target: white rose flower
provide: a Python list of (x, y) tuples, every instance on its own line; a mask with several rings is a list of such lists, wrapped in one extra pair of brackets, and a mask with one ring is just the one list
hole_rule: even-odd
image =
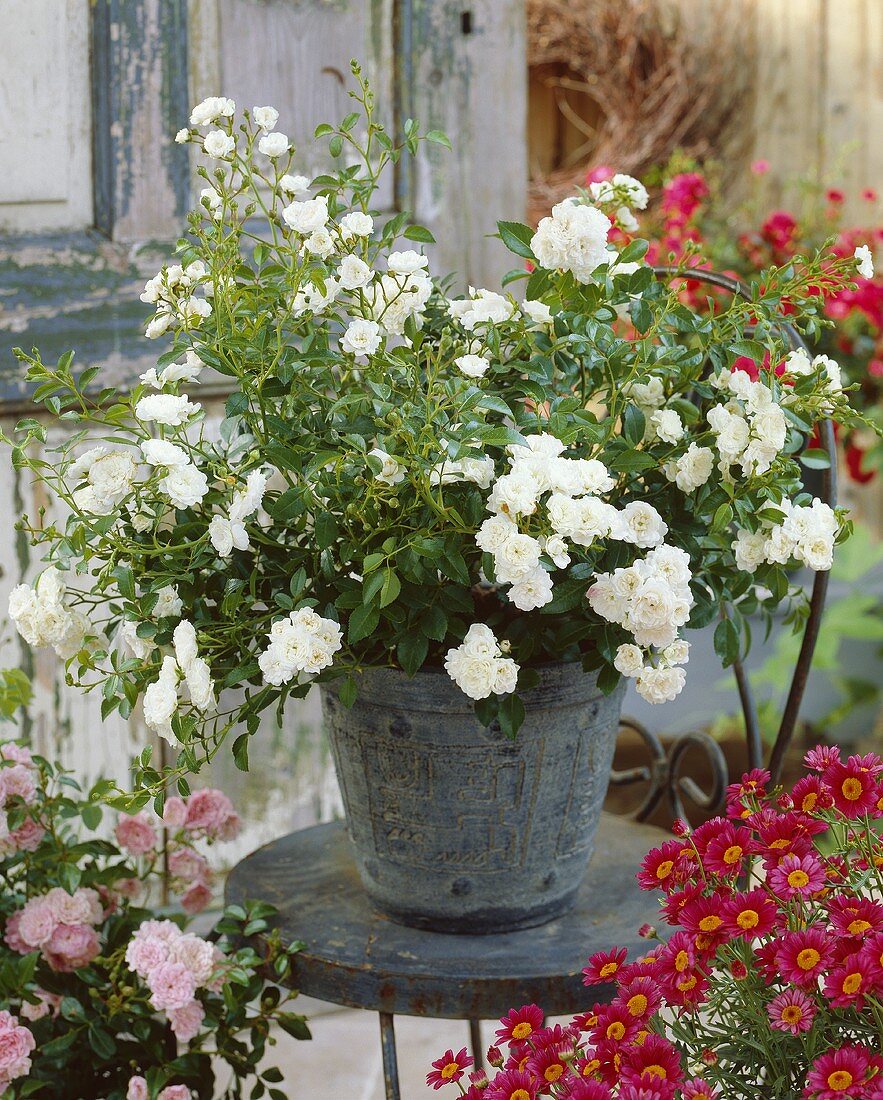
[(661, 408), (665, 401), (665, 393), (663, 383), (660, 378), (653, 376), (645, 383), (632, 382), (623, 387), (623, 392), (644, 411)]
[(271, 106), (255, 106), (252, 110), (252, 117), (254, 121), (264, 133), (268, 133), (273, 130), (278, 120), (279, 116), (278, 110)]
[(455, 364), (465, 376), (476, 378), (483, 377), (491, 365), (490, 361), (485, 357), (473, 354), (465, 354), (454, 359)]
[(340, 348), (345, 353), (360, 357), (364, 357), (374, 354), (382, 344), (381, 328), (377, 322), (359, 318), (350, 322), (340, 342)]
[(676, 411), (668, 409), (661, 409), (652, 413), (649, 419), (649, 425), (654, 430), (657, 437), (664, 442), (672, 444), (679, 442), (685, 434), (685, 429), (680, 417)]
[(792, 350), (785, 359), (785, 366), (788, 373), (799, 375), (808, 375), (812, 373), (813, 369), (812, 359), (809, 354), (803, 347)]
[(173, 315), (167, 311), (161, 311), (149, 322), (145, 330), (145, 337), (149, 339), (155, 339), (161, 336), (171, 327), (173, 320)]
[(484, 623), (474, 623), (469, 628), (460, 647), (461, 652), (467, 656), (478, 658), (488, 657), (497, 658), (502, 656), (502, 650), (491, 628)]
[(664, 662), (670, 666), (686, 664), (689, 658), (690, 643), (682, 639), (678, 639), (663, 650), (662, 657)]
[(279, 187), (281, 191), (297, 198), (308, 195), (311, 182), (309, 178), (303, 175), (284, 174), (279, 181)]
[(473, 699), (486, 698), (492, 694), (508, 694), (516, 689), (519, 666), (511, 659), (502, 657), (500, 648), (491, 630), (483, 624), (472, 624), (461, 646), (449, 650), (445, 657), (445, 667), (448, 674), (464, 694)]
[(200, 411), (201, 407), (198, 403), (193, 403), (185, 396), (179, 396), (167, 394), (153, 394), (142, 397), (137, 403), (134, 412), (138, 419), (145, 422), (153, 422), (168, 426), (179, 426), (183, 424)]
[(228, 518), (216, 515), (211, 518), (208, 530), (210, 541), (221, 558), (229, 557), (234, 547), (241, 550), (250, 550), (250, 539), (242, 521), (233, 521)]
[(190, 116), (190, 126), (202, 126), (222, 117), (232, 117), (235, 111), (235, 102), (227, 97), (209, 97), (194, 107)]
[(168, 655), (164, 657), (158, 679), (148, 686), (143, 696), (143, 712), (146, 725), (167, 740), (171, 744), (175, 742), (170, 722), (178, 707), (177, 687), (179, 678), (179, 668), (174, 658)]
[(373, 277), (373, 272), (367, 263), (354, 255), (346, 255), (342, 261), (338, 270), (338, 279), (341, 287), (346, 290), (353, 290), (363, 288), (369, 284)]
[(615, 214), (615, 221), (621, 229), (628, 233), (635, 233), (639, 231), (640, 225), (638, 221), (627, 206), (624, 205), (617, 208)]
[(159, 589), (156, 594), (158, 598), (153, 610), (153, 615), (155, 619), (180, 617), (183, 610), (183, 602), (180, 597), (176, 586), (168, 585)]
[(480, 325), (495, 325), (510, 320), (516, 312), (516, 305), (504, 296), (492, 291), (470, 287), (468, 299), (449, 301), (448, 306), (448, 314), (460, 323), (468, 332)]
[(483, 521), (476, 535), (476, 543), (483, 552), (495, 555), (510, 537), (518, 533), (518, 528), (509, 515), (500, 514), (489, 517)]
[(541, 548), (537, 540), (526, 534), (515, 532), (501, 545), (494, 556), (497, 579), (502, 583), (517, 581), (536, 570), (539, 565)]
[(182, 128), (177, 131), (174, 139), (176, 143), (181, 144), (187, 143), (189, 139), (190, 133), (187, 128)]
[(304, 250), (323, 259), (326, 259), (335, 252), (335, 244), (333, 238), (326, 228), (320, 228), (311, 233), (306, 239), (303, 246)]
[(401, 275), (409, 275), (422, 270), (428, 268), (428, 259), (414, 250), (409, 249), (404, 251), (395, 251), (390, 253), (387, 258), (387, 267), (390, 272)]
[(328, 201), (326, 196), (319, 197), (302, 201), (296, 201), (292, 203), (282, 211), (282, 216), (287, 225), (296, 232), (304, 236), (308, 236), (317, 230), (322, 229), (327, 225), (329, 219), (328, 208)]
[(537, 501), (541, 490), (537, 481), (529, 471), (516, 471), (500, 477), (494, 485), (487, 503), (488, 511), (495, 513), (504, 513), (511, 517), (532, 514), (536, 509)]
[(857, 262), (857, 270), (859, 275), (863, 278), (869, 280), (874, 278), (874, 268), (873, 257), (870, 248), (866, 245), (859, 245), (854, 252), (854, 257)]
[(269, 646), (259, 657), (258, 661), (266, 683), (278, 686), (295, 678), (299, 673), (316, 674), (333, 663), (333, 655), (342, 647), (342, 634), (338, 624), (331, 620), (322, 618), (308, 609), (290, 614), (288, 618), (274, 623), (268, 636)]
[(173, 644), (176, 660), (180, 668), (185, 671), (197, 656), (197, 642), (195, 628), (189, 620), (182, 619), (176, 627), (173, 633)]
[(521, 302), (520, 306), (521, 312), (535, 324), (542, 325), (552, 323), (553, 317), (550, 308), (544, 303), (539, 301), (526, 299)]
[[(684, 455), (680, 456), (673, 464), (673, 477), (668, 478), (675, 481), (679, 489), (685, 493), (692, 492), (707, 482), (712, 472), (714, 457), (710, 448), (699, 447), (695, 443), (691, 443)], [(669, 475), (668, 468), (665, 476)]]
[(235, 138), (231, 135), (222, 130), (215, 130), (209, 132), (204, 139), (203, 146), (206, 155), (214, 159), (226, 159), (231, 155), (235, 147)]
[(156, 647), (152, 639), (139, 637), (137, 633), (139, 623), (129, 620), (125, 620), (121, 624), (117, 635), (120, 641), (135, 658), (142, 660), (149, 656)]
[(141, 444), (141, 450), (145, 461), (152, 466), (164, 466), (168, 467), (189, 465), (190, 461), (188, 454), (184, 449), (177, 445), (168, 441), (159, 439), (149, 439)]
[(588, 283), (596, 269), (609, 261), (607, 238), (612, 226), (611, 220), (596, 207), (583, 204), (573, 200), (566, 200), (554, 206), (551, 216), (542, 219), (529, 244), (541, 267), (549, 270), (562, 269), (571, 272), (580, 283)]
[(381, 448), (375, 448), (367, 453), (379, 460), (382, 465), (381, 471), (375, 475), (377, 480), (392, 486), (399, 484), (406, 476), (405, 469), (403, 465)]
[(679, 667), (657, 667), (647, 666), (639, 674), (636, 681), (636, 687), (639, 694), (648, 702), (655, 704), (670, 701), (677, 697), (684, 687), (686, 676), (684, 669)]
[(654, 507), (642, 501), (629, 502), (619, 514), (620, 524), (619, 537), (624, 541), (643, 547), (655, 546), (662, 542), (668, 530), (667, 525)]
[(544, 554), (554, 563), (557, 568), (565, 568), (569, 565), (571, 560), (566, 540), (558, 534), (539, 539)]
[(286, 134), (279, 132), (273, 132), (261, 137), (258, 143), (258, 151), (272, 159), (275, 159), (284, 155), (289, 151), (290, 145), (289, 139)]
[(553, 599), (553, 584), (550, 575), (542, 568), (538, 567), (512, 584), (507, 593), (509, 599), (520, 611), (530, 611), (545, 606)]
[(614, 667), (623, 675), (629, 677), (635, 677), (641, 672), (644, 666), (644, 656), (640, 648), (633, 644), (627, 643), (619, 646), (614, 661)]
[(495, 662), (495, 672), (492, 692), (497, 695), (510, 694), (516, 690), (519, 667), (514, 660), (507, 658), (501, 658)]
[(373, 231), (374, 225), (372, 217), (360, 211), (353, 211), (341, 218), (339, 224), (342, 237), (346, 240), (356, 237), (370, 237)]
[(813, 369), (825, 375), (827, 383), (827, 388), (832, 392), (840, 392), (842, 389), (842, 371), (840, 366), (836, 361), (825, 355), (817, 355), (812, 362)]
[(159, 491), (166, 495), (174, 507), (182, 509), (192, 507), (199, 503), (208, 491), (208, 482), (205, 474), (192, 465), (188, 464), (169, 467), (167, 475), (161, 479), (158, 485)]

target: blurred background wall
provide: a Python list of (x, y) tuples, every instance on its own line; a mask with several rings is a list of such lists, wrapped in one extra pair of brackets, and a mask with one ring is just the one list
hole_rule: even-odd
[[(438, 148), (405, 166), (381, 197), (388, 210), (409, 209), (435, 232), (435, 269), (458, 271), (461, 284), (492, 285), (506, 264), (498, 242), (488, 237), (499, 217), (537, 219), (601, 163), (642, 176), (676, 154), (716, 161), (725, 192), (738, 200), (753, 160), (770, 162), (763, 181), (770, 203), (786, 199), (801, 177), (843, 185), (847, 203), (857, 203), (860, 190), (883, 182), (883, 0), (397, 0), (3, 0), (0, 71), (0, 422), (7, 431), (29, 403), (11, 347), (38, 344), (47, 359), (75, 346), (81, 366), (104, 363), (123, 386), (152, 363), (153, 351), (140, 336), (147, 311), (137, 299), (145, 278), (155, 273), (182, 227), (197, 181), (187, 148), (172, 141), (194, 101), (221, 93), (246, 106), (271, 103), (281, 110), (280, 125), (300, 147), (298, 169), (310, 173), (322, 168), (308, 147), (315, 125), (345, 115), (349, 58), (359, 57), (374, 82), (383, 114), (392, 127), (412, 116), (449, 132), (455, 152)], [(130, 749), (146, 740), (143, 728), (100, 720), (98, 702), (65, 689), (62, 671), (51, 656), (32, 654), (6, 631), (2, 663), (19, 664), (35, 677), (36, 694), (24, 727), (42, 753), (60, 754), (86, 772), (124, 774)], [(273, 832), (333, 813), (336, 796), (312, 703), (293, 711), (285, 729), (268, 731), (255, 774), (238, 782), (257, 819), (274, 818)], [(30, 548), (12, 529), (11, 516), (44, 504), (5, 462), (0, 467), (0, 601), (37, 567)], [(219, 415), (222, 395), (207, 393), (211, 419)], [(668, 710), (655, 724), (685, 722)]]

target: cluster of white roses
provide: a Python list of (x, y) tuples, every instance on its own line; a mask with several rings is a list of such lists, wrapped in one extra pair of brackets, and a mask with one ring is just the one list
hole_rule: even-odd
[(342, 635), (339, 625), (332, 620), (324, 618), (309, 608), (303, 608), (274, 623), (268, 636), (269, 646), (259, 657), (259, 665), (262, 671), (265, 683), (275, 686), (290, 682), (300, 673), (313, 675), (331, 665), (334, 654), (342, 648)]
[(28, 644), (36, 648), (52, 647), (58, 656), (64, 659), (72, 658), (82, 647), (90, 625), (86, 616), (78, 610), (67, 606), (66, 599), (67, 590), (63, 574), (53, 566), (42, 573), (34, 587), (27, 584), (19, 584), (11, 592), (8, 606), (10, 615), (19, 633)]
[(753, 381), (746, 371), (723, 371), (711, 381), (720, 389), (727, 390), (733, 395), (727, 404), (714, 406), (707, 414), (707, 420), (715, 435), (719, 457), (719, 468), (726, 479), (731, 477), (730, 466), (740, 464), (743, 476), (760, 475), (767, 472), (784, 447), (787, 439), (788, 427), (785, 415), (769, 387), (760, 381)]
[[(604, 465), (596, 459), (577, 459), (564, 456), (565, 445), (549, 432), (527, 437), (527, 446), (509, 446), (509, 470), (494, 482), (486, 505), (492, 515), (482, 523), (475, 538), (478, 547), (493, 557), (496, 581), (511, 585), (507, 594), (512, 603), (523, 612), (545, 606), (553, 599), (553, 580), (541, 560), (544, 556), (555, 568), (565, 568), (570, 562), (568, 541), (580, 546), (591, 546), (596, 539), (611, 539), (645, 547), (658, 545), (664, 538), (668, 528), (655, 508), (645, 502), (633, 501), (620, 510), (600, 498), (616, 484)], [(542, 500), (551, 533), (535, 537), (519, 530), (519, 520), (535, 514)]]
[(516, 690), (519, 667), (514, 660), (505, 656), (501, 647), (492, 630), (486, 624), (476, 623), (470, 626), (461, 645), (448, 651), (445, 657), (445, 667), (448, 674), (457, 686), (469, 697), (476, 700), (487, 698), (492, 694), (502, 695), (512, 693)]
[[(212, 293), (212, 285), (208, 280), (207, 269), (202, 261), (195, 261), (186, 267), (175, 265), (166, 266), (155, 276), (147, 282), (140, 297), (143, 302), (156, 306), (157, 312), (147, 325), (145, 335), (151, 339), (161, 336), (174, 324), (187, 328), (195, 326), (212, 313), (212, 305), (208, 298)], [(194, 293), (201, 285), (203, 296)]]
[(248, 474), (245, 488), (235, 491), (226, 516), (214, 515), (209, 524), (209, 538), (221, 558), (229, 557), (234, 547), (240, 550), (249, 550), (251, 546), (245, 522), (260, 509), (268, 482), (268, 474), (265, 470), (255, 469)]
[[(589, 605), (605, 620), (620, 625), (634, 637), (634, 642), (619, 647), (614, 667), (623, 674), (636, 677), (636, 689), (648, 702), (657, 703), (673, 699), (684, 687), (685, 673), (679, 666), (687, 661), (688, 647), (677, 637), (679, 628), (687, 623), (693, 603), (690, 587), (691, 574), (688, 555), (678, 548), (661, 544), (630, 566), (598, 574), (588, 592)], [(646, 661), (644, 651), (657, 650)]]
[[(608, 237), (614, 223), (598, 206), (603, 205), (609, 208), (617, 225), (631, 233), (639, 228), (631, 209), (644, 209), (648, 202), (648, 193), (640, 182), (627, 175), (617, 174), (610, 180), (590, 184), (588, 200), (575, 196), (566, 199), (554, 206), (550, 215), (541, 219), (529, 245), (543, 269), (569, 271), (579, 283), (589, 283), (595, 271), (604, 264), (614, 265), (618, 256), (608, 248)], [(624, 264), (619, 273), (626, 273)]]
[(753, 573), (763, 563), (785, 565), (794, 558), (816, 572), (828, 570), (832, 567), (835, 541), (839, 530), (839, 522), (833, 510), (823, 502), (815, 499), (810, 506), (798, 506), (786, 499), (776, 506), (786, 516), (781, 523), (766, 522), (759, 531), (738, 530), (733, 549), (738, 569)]
[(174, 655), (164, 655), (158, 679), (148, 686), (144, 694), (143, 705), (145, 724), (170, 742), (174, 742), (171, 721), (179, 706), (182, 686), (187, 688), (192, 705), (204, 715), (215, 709), (216, 699), (208, 663), (198, 655), (195, 627), (187, 620), (183, 620), (176, 626), (173, 636)]

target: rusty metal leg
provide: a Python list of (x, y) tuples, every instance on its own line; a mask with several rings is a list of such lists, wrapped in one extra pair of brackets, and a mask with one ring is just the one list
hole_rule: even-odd
[(382, 1057), (386, 1100), (401, 1100), (401, 1096), (398, 1072), (396, 1046), (394, 1027), (394, 1018), (392, 1014), (379, 1012), (381, 1039)]
[(469, 1019), (469, 1026), (470, 1042), (476, 1070), (484, 1068), (484, 1057), (481, 1034), (481, 1025), (480, 1020), (474, 1019)]

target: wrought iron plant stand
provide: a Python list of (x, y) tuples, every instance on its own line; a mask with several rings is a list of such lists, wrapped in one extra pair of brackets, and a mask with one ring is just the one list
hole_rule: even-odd
[[(574, 1013), (587, 1003), (580, 971), (588, 954), (615, 944), (638, 948), (637, 927), (657, 917), (656, 899), (638, 890), (633, 874), (647, 850), (659, 843), (660, 830), (644, 823), (666, 801), (672, 818), (686, 816), (683, 798), (708, 813), (723, 809), (728, 767), (720, 745), (705, 732), (690, 732), (674, 740), (666, 751), (660, 739), (640, 723), (624, 717), (621, 724), (639, 735), (652, 755), (649, 764), (612, 773), (612, 785), (648, 784), (641, 806), (629, 817), (603, 814), (594, 854), (573, 910), (543, 926), (508, 933), (473, 935), (439, 933), (397, 925), (375, 912), (361, 886), (343, 823), (320, 825), (285, 836), (248, 856), (232, 871), (227, 884), (227, 901), (266, 900), (278, 907), (276, 925), (288, 942), (303, 941), (305, 946), (295, 958), (291, 981), (301, 992), (322, 1000), (379, 1013), (386, 1100), (401, 1100), (393, 1019), (397, 1015), (468, 1020), (475, 1064), (482, 1063), (481, 1021), (499, 1018), (512, 1007), (535, 1001), (550, 1015)], [(802, 643), (777, 736), (767, 766), (777, 783), (796, 725), (822, 617), (829, 574), (816, 572)], [(749, 768), (764, 767), (764, 753), (756, 707), (744, 668), (738, 661), (734, 668), (744, 718)], [(832, 458), (821, 485), (821, 497), (833, 506), (836, 500), (835, 436), (830, 421), (820, 424), (821, 445)], [(713, 777), (708, 791), (681, 770), (687, 755), (698, 748), (707, 755)], [(691, 270), (689, 278), (747, 297), (745, 285), (714, 272)], [(783, 321), (781, 328), (793, 347), (804, 346), (799, 334)], [(657, 275), (683, 277), (681, 268), (656, 268)], [(593, 991), (592, 999), (604, 998), (604, 987)]]

